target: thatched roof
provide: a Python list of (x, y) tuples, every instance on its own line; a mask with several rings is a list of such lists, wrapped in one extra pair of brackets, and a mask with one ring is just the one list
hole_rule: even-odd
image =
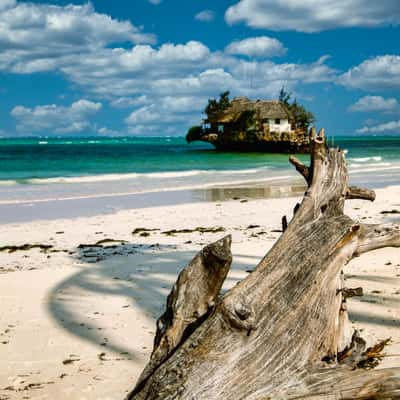
[(260, 120), (271, 119), (289, 119), (290, 115), (289, 110), (282, 103), (277, 100), (259, 100), (253, 101), (245, 97), (233, 98), (229, 107), (212, 122), (219, 123), (235, 123), (245, 111), (255, 111), (255, 117)]

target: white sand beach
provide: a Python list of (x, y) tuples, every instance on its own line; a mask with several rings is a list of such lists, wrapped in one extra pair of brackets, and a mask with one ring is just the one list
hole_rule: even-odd
[[(134, 384), (150, 355), (157, 317), (162, 313), (166, 297), (179, 272), (203, 246), (227, 234), (232, 234), (233, 263), (225, 289), (246, 276), (279, 237), (283, 214), (290, 216), (299, 197), (269, 199), (240, 199), (217, 202), (203, 202), (125, 210), (112, 214), (78, 218), (45, 220), (1, 225), (0, 246), (47, 245), (53, 246), (46, 250), (35, 248), (10, 252), (6, 249), (0, 252), (0, 400), (29, 399), (120, 400)], [(388, 338), (393, 338), (379, 367), (400, 366), (400, 249), (387, 248), (369, 253), (353, 260), (346, 268), (347, 287), (364, 287), (364, 297), (349, 299), (350, 317), (370, 344)], [(355, 219), (367, 223), (390, 222), (400, 224), (400, 214), (381, 211), (400, 210), (400, 186), (377, 190), (377, 200), (372, 203), (358, 200), (346, 202), (346, 213)], [(194, 229), (198, 227), (213, 228), (223, 227), (226, 232), (206, 233), (194, 232), (166, 234), (169, 230)], [(136, 233), (131, 234), (137, 228), (147, 228)]]

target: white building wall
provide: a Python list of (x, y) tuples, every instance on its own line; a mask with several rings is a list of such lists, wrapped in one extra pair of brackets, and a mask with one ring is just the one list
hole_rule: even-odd
[(269, 124), (270, 132), (279, 132), (281, 133), (286, 132), (290, 132), (291, 130), (291, 125), (288, 120), (289, 119), (282, 119), (280, 120), (280, 124), (276, 124), (275, 121), (275, 119), (269, 119)]

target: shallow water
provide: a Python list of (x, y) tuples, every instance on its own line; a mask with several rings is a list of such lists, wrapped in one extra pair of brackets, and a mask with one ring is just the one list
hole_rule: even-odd
[[(187, 144), (183, 138), (143, 138), (131, 138), (7, 139), (0, 140), (0, 204), (3, 208), (19, 205), (29, 207), (33, 205), (64, 201), (93, 203), (96, 199), (111, 209), (126, 206), (116, 205), (116, 195), (138, 205), (146, 193), (154, 199), (172, 192), (184, 191), (192, 193), (183, 197), (196, 200), (218, 199), (218, 190), (222, 188), (262, 188), (264, 196), (274, 196), (294, 185), (302, 185), (302, 180), (288, 162), (288, 156), (284, 154), (217, 152), (206, 144)], [(341, 137), (334, 140), (336, 145), (346, 150), (351, 183), (374, 188), (400, 184), (400, 137)], [(308, 156), (300, 155), (301, 160), (307, 162)], [(170, 194), (170, 202), (176, 196)]]

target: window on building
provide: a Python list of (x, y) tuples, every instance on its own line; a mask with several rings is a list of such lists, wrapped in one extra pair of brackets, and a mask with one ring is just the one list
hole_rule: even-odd
[(223, 133), (224, 131), (224, 126), (222, 125), (218, 125), (217, 129), (218, 131), (218, 133)]
[(281, 122), (282, 121), (278, 118), (276, 119), (275, 120), (275, 124), (278, 124), (278, 126)]

